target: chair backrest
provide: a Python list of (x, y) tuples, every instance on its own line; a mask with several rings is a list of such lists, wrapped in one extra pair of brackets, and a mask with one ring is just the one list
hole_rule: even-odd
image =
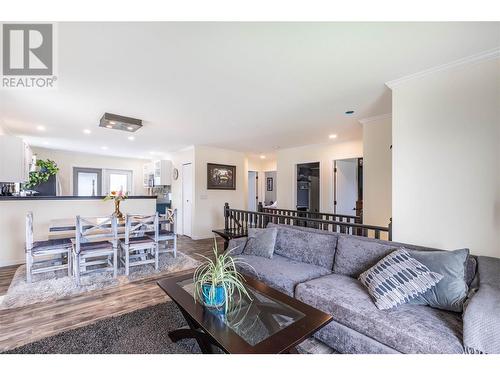
[(148, 215), (126, 214), (125, 225), (125, 244), (129, 244), (130, 238), (143, 236), (145, 231), (148, 230), (154, 231), (155, 235), (155, 241), (158, 242), (158, 225), (159, 221), (157, 212), (152, 215)]
[(25, 239), (25, 247), (26, 251), (32, 250), (33, 246), (33, 214), (31, 211), (27, 213), (26, 218)]
[(177, 208), (175, 209), (167, 209), (165, 216), (166, 220), (166, 224), (168, 225), (170, 230), (175, 234), (177, 234)]
[(91, 242), (98, 240), (108, 240), (112, 242), (113, 246), (117, 246), (118, 236), (117, 223), (117, 219), (115, 215), (103, 217), (82, 217), (78, 215), (76, 218), (76, 252), (80, 253), (80, 246), (82, 243)]

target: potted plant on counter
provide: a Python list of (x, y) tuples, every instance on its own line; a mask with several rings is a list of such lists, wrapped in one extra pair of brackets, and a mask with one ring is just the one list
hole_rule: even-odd
[[(50, 159), (44, 160), (38, 159), (35, 165), (35, 170), (29, 173), (29, 181), (23, 184), (23, 189), (29, 189), (33, 190), (38, 188), (49, 182), (49, 179), (54, 178), (59, 171), (59, 169), (56, 163)], [(55, 181), (54, 184), (55, 187)]]
[(119, 220), (124, 220), (124, 216), (122, 212), (121, 214), (120, 207), (120, 203), (128, 198), (128, 193), (124, 192), (121, 190), (119, 191), (111, 191), (104, 199), (104, 201), (113, 200), (115, 205), (115, 209), (114, 214), (117, 218)]
[(233, 301), (238, 300), (244, 295), (251, 300), (251, 298), (243, 284), (244, 278), (237, 269), (237, 265), (243, 265), (252, 268), (250, 265), (230, 255), (232, 249), (219, 255), (216, 241), (214, 237), (214, 248), (213, 246), (214, 260), (200, 254), (198, 254), (207, 260), (197, 268), (193, 275), (194, 287), (194, 296), (195, 300), (200, 302), (210, 308), (222, 309), (223, 306), (226, 313)]

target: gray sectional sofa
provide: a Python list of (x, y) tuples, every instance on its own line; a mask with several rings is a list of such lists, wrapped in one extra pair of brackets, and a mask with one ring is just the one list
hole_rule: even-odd
[[(242, 267), (242, 272), (255, 275), (270, 286), (332, 315), (335, 320), (316, 333), (316, 338), (340, 353), (464, 353), (464, 347), (464, 321), (463, 314), (408, 303), (391, 310), (378, 310), (367, 291), (357, 279), (360, 274), (398, 247), (416, 250), (436, 250), (412, 245), (328, 232), (307, 228), (270, 224), (268, 227), (277, 227), (278, 231), (272, 258), (243, 254), (247, 238), (232, 239), (227, 247), (240, 257), (255, 269)], [(480, 276), (476, 270), (478, 261), (489, 266), (484, 268), (493, 284), (490, 291), (482, 294), (478, 292), (473, 298), (476, 306), (487, 306), (487, 314), (498, 314), (500, 306), (500, 259), (468, 256), (465, 279), (468, 285), (474, 284), (480, 290)], [(477, 334), (471, 334), (471, 341), (477, 340)], [(472, 325), (476, 324), (475, 318), (469, 318)], [(492, 339), (496, 343), (499, 339), (495, 335)], [(484, 351), (479, 347), (472, 351)], [(485, 347), (492, 348), (489, 341)], [(489, 332), (490, 328), (480, 327)]]

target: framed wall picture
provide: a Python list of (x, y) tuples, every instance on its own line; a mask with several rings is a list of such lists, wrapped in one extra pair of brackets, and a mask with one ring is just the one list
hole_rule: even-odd
[(236, 190), (236, 166), (226, 165), (219, 164), (207, 163), (207, 189), (230, 190)]
[(273, 191), (273, 178), (271, 177), (267, 177), (266, 183), (267, 187), (267, 191)]

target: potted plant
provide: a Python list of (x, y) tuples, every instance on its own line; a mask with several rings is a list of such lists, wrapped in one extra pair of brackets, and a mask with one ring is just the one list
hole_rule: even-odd
[(248, 264), (237, 258), (230, 255), (234, 248), (219, 255), (216, 241), (214, 237), (214, 248), (213, 246), (214, 260), (200, 254), (198, 254), (207, 260), (198, 267), (194, 273), (193, 279), (194, 283), (194, 298), (208, 307), (220, 309), (224, 306), (224, 312), (227, 312), (229, 307), (233, 301), (240, 300), (243, 295), (252, 300), (243, 283), (244, 278), (237, 269), (238, 264), (244, 264), (249, 267), (253, 268)]
[(31, 189), (37, 186), (47, 182), (51, 176), (55, 176), (58, 173), (59, 169), (56, 163), (50, 159), (44, 160), (40, 159), (36, 161), (36, 170), (29, 173), (29, 181), (23, 185), (24, 188)]
[(119, 191), (111, 191), (104, 199), (104, 201), (113, 200), (115, 205), (115, 209), (114, 214), (117, 218), (117, 219), (121, 220), (125, 219), (123, 213), (121, 213), (120, 208), (120, 203), (128, 198), (128, 193), (124, 192), (121, 190)]

